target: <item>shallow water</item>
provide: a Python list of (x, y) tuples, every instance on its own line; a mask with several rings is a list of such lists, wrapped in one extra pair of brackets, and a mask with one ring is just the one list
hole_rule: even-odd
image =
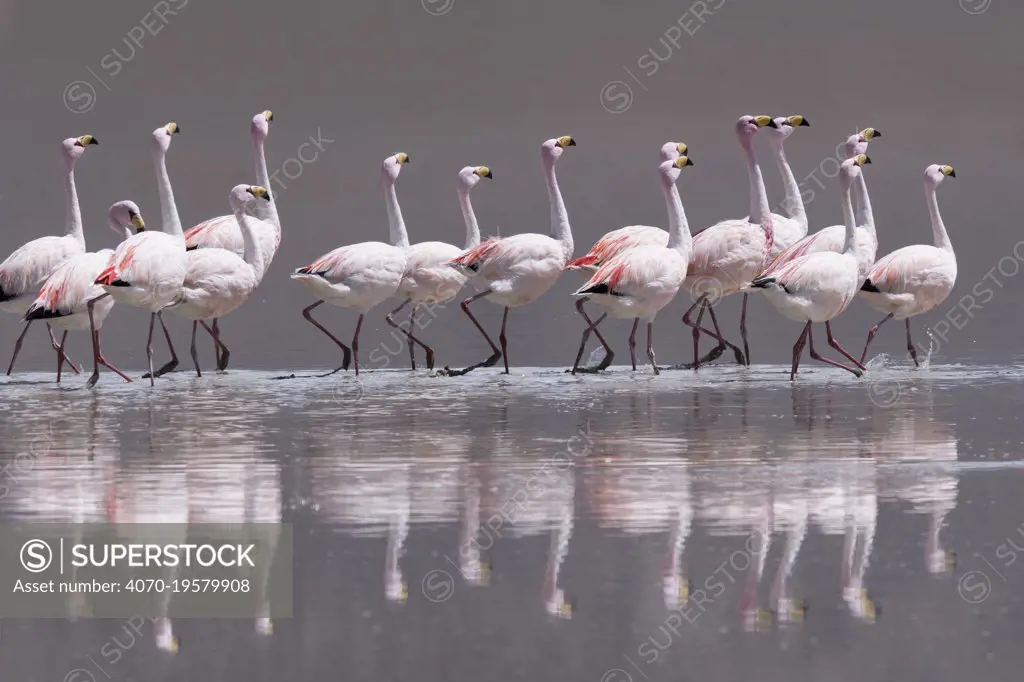
[(569, 376), (559, 369), (481, 370), (464, 377), (436, 377), (393, 370), (311, 379), (313, 372), (235, 372), (196, 377), (182, 371), (149, 384), (123, 384), (106, 374), (93, 392), (76, 376), (57, 388), (46, 373), (3, 381), (0, 435), (7, 492), (0, 501), (4, 521), (280, 521), (295, 524), (295, 617), (275, 621), (273, 635), (257, 634), (252, 621), (173, 621), (182, 648), (174, 655), (159, 651), (148, 630), (113, 664), (98, 653), (114, 637), (125, 644), (124, 621), (4, 620), (0, 625), (0, 667), (11, 680), (133, 680), (423, 679), (730, 680), (753, 674), (760, 679), (1019, 679), (1023, 580), (1015, 546), (1024, 545), (1024, 440), (1016, 407), (1024, 386), (1024, 369), (1001, 366), (874, 367), (863, 379), (811, 365), (791, 385), (786, 366), (722, 367), (693, 372), (634, 373), (618, 368), (599, 376)]

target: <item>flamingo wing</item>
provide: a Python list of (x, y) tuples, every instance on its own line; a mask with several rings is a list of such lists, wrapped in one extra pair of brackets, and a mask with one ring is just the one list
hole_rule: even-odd
[(927, 245), (912, 245), (897, 250), (877, 261), (870, 271), (861, 289), (870, 292), (896, 294), (905, 293), (913, 289), (928, 278), (931, 272), (946, 265), (948, 261), (948, 255), (943, 250)]
[(78, 242), (70, 238), (49, 236), (30, 241), (17, 249), (0, 265), (0, 302), (15, 299), (37, 290), (54, 269), (70, 256), (83, 251)]

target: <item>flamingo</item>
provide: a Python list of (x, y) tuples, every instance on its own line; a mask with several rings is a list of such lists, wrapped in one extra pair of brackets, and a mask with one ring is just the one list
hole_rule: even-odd
[[(245, 258), (245, 239), (234, 214), (228, 214), (207, 220), (189, 229), (185, 234), (186, 248), (190, 250), (201, 248), (220, 248), (233, 252), (241, 258)], [(261, 279), (270, 265), (281, 241), (281, 226), (275, 199), (271, 198), (267, 203), (260, 201), (249, 201), (256, 221), (254, 225), (260, 244), (263, 261)], [(265, 110), (253, 116), (251, 126), (254, 148), (254, 158), (257, 186), (269, 189), (270, 183), (264, 149), (264, 144), (269, 132), (270, 123), (274, 120), (273, 111)], [(215, 358), (218, 370), (226, 370), (229, 356), (222, 353), (223, 344), (219, 341), (219, 320), (215, 317), (210, 328), (204, 326), (214, 340)]]
[(201, 376), (196, 347), (196, 334), (199, 323), (210, 332), (220, 348), (225, 364), (231, 352), (206, 325), (205, 320), (223, 317), (241, 305), (257, 287), (265, 270), (259, 235), (255, 226), (257, 219), (249, 215), (258, 211), (251, 205), (260, 200), (270, 203), (273, 199), (266, 188), (241, 184), (233, 187), (229, 195), (229, 202), (246, 242), (244, 259), (226, 248), (203, 248), (187, 252), (188, 268), (179, 297), (166, 308), (193, 321), (191, 352), (197, 376)]
[[(183, 234), (166, 166), (166, 155), (173, 135), (180, 132), (179, 126), (173, 121), (152, 132), (152, 152), (157, 174), (163, 232), (146, 231), (135, 235), (121, 243), (116, 250), (110, 266), (96, 278), (95, 283), (102, 286), (107, 295), (127, 305), (148, 310), (151, 314), (147, 346), (148, 372), (152, 387), (156, 376), (166, 373), (178, 365), (178, 359), (162, 316), (162, 310), (178, 297), (189, 266)], [(159, 318), (172, 358), (154, 374), (152, 341), (154, 325)], [(94, 341), (94, 372), (87, 385), (93, 387), (99, 378), (99, 364), (109, 365), (102, 360), (94, 321), (94, 307), (103, 296), (89, 300), (88, 309)]]
[[(469, 197), (470, 190), (483, 178), (494, 178), (491, 170), (485, 166), (467, 166), (460, 170), (458, 177), (458, 195), (466, 226), (466, 239), (464, 249), (442, 242), (423, 242), (410, 246), (407, 251), (408, 259), (397, 296), (403, 302), (386, 316), (387, 323), (405, 334), (409, 342), (411, 368), (415, 371), (415, 344), (419, 344), (425, 351), (428, 370), (432, 370), (434, 365), (434, 350), (412, 334), (412, 326), (416, 319), (419, 306), (425, 303), (436, 303), (454, 298), (468, 279), (464, 274), (448, 266), (449, 261), (457, 257), (464, 251), (471, 249), (480, 243), (480, 231)], [(413, 307), (408, 330), (401, 328), (392, 317), (411, 303)]]
[[(62, 142), (62, 158), (65, 172), (66, 228), (64, 236), (47, 236), (30, 241), (19, 248), (0, 264), (0, 311), (11, 313), (24, 317), (44, 281), (59, 264), (70, 256), (85, 252), (85, 241), (82, 226), (82, 221), (74, 175), (75, 164), (89, 145), (98, 145), (98, 141), (91, 134), (67, 139)], [(7, 370), (8, 377), (12, 372), (15, 361), (31, 322), (29, 319), (17, 340), (11, 361)], [(63, 353), (53, 333), (51, 326), (47, 323), (51, 343), (55, 351)], [(79, 369), (64, 355), (65, 358), (77, 375)]]
[[(853, 197), (859, 205), (855, 218), (855, 249), (854, 254), (857, 259), (861, 282), (865, 278), (874, 262), (877, 249), (877, 239), (874, 221), (863, 173), (859, 173), (856, 178), (852, 193)], [(768, 274), (796, 258), (813, 253), (830, 251), (841, 254), (845, 247), (845, 225), (834, 225), (823, 229), (798, 241), (778, 254), (766, 268), (763, 274)], [(866, 153), (870, 140), (881, 136), (881, 132), (873, 128), (866, 128), (859, 133), (848, 137), (842, 146), (845, 160)]]
[[(451, 261), (450, 265), (468, 277), (478, 277), (487, 284), (484, 290), (462, 302), (461, 307), (491, 347), (492, 355), (484, 361), (459, 370), (444, 369), (448, 375), (463, 375), (479, 367), (493, 366), (500, 359), (504, 359), (505, 374), (509, 373), (505, 330), (509, 309), (527, 304), (539, 298), (553, 285), (572, 257), (574, 245), (568, 216), (556, 179), (555, 166), (566, 147), (577, 145), (571, 135), (550, 139), (542, 143), (541, 150), (548, 190), (551, 214), (551, 231), (549, 235), (526, 233), (504, 238), (494, 237), (467, 251)], [(470, 311), (469, 304), (480, 298), (485, 298), (505, 307), (499, 338), (501, 349), (497, 347)]]
[[(349, 367), (350, 361), (354, 356), (355, 372), (359, 376), (358, 349), (358, 337), (365, 314), (397, 292), (407, 265), (409, 244), (406, 228), (394, 188), (402, 166), (410, 162), (408, 154), (400, 153), (385, 158), (381, 170), (390, 229), (391, 244), (380, 242), (365, 242), (338, 248), (322, 256), (310, 265), (296, 269), (290, 277), (306, 286), (318, 297), (317, 301), (303, 310), (303, 317), (329, 337), (343, 352), (342, 365), (325, 376)], [(336, 306), (358, 309), (359, 314), (351, 350), (311, 316), (312, 310), (325, 302)]]
[(786, 249), (807, 235), (808, 222), (798, 183), (786, 159), (783, 145), (785, 141), (795, 131), (796, 127), (809, 127), (809, 121), (802, 115), (773, 118), (776, 125), (766, 131), (778, 165), (785, 189), (786, 198), (783, 203), (787, 215), (771, 213), (774, 232), (773, 253)]
[[(687, 156), (681, 156), (673, 161), (664, 161), (659, 167), (661, 184), (668, 209), (670, 237), (666, 246), (638, 246), (625, 251), (607, 262), (580, 288), (573, 295), (581, 300), (592, 298), (607, 311), (592, 326), (598, 325), (609, 314), (615, 317), (635, 318), (629, 341), (632, 366), (636, 370), (635, 336), (641, 317), (647, 322), (647, 354), (655, 374), (659, 374), (652, 343), (653, 321), (658, 311), (672, 301), (686, 277), (692, 254), (692, 238), (676, 185), (682, 168), (694, 164)], [(576, 372), (585, 347), (587, 336), (585, 331), (573, 368)], [(610, 361), (613, 352), (606, 346), (606, 357)]]
[[(569, 263), (565, 269), (578, 271), (586, 275), (588, 279), (608, 260), (616, 256), (626, 249), (644, 245), (665, 246), (669, 240), (669, 232), (657, 227), (642, 225), (630, 225), (608, 232), (591, 247), (587, 254)], [(687, 152), (687, 144), (671, 141), (663, 144), (659, 152), (660, 162), (672, 161)], [(576, 304), (577, 311), (584, 319), (588, 329), (584, 334), (584, 347), (594, 323), (583, 309), (586, 299), (581, 297)], [(595, 366), (593, 371), (600, 371), (607, 368), (613, 357), (605, 352), (599, 363)], [(602, 345), (594, 350), (592, 357), (596, 360), (596, 354), (608, 346), (596, 330)]]
[(952, 166), (932, 164), (925, 169), (924, 178), (925, 195), (932, 225), (934, 245), (910, 245), (897, 250), (876, 262), (861, 286), (860, 294), (874, 309), (887, 315), (870, 330), (861, 358), (861, 363), (866, 358), (868, 347), (882, 324), (894, 317), (905, 320), (908, 350), (916, 366), (920, 366), (911, 334), (909, 318), (929, 311), (944, 301), (956, 283), (957, 265), (954, 250), (939, 212), (936, 196), (936, 188), (947, 177), (956, 177)]
[[(65, 358), (63, 351), (69, 330), (84, 330), (89, 328), (88, 301), (100, 297), (104, 297), (94, 308), (95, 333), (97, 337), (105, 319), (113, 307), (114, 299), (104, 296), (104, 290), (94, 283), (98, 275), (111, 264), (114, 254), (114, 249), (104, 249), (94, 253), (82, 253), (71, 256), (55, 269), (45, 282), (25, 315), (26, 322), (44, 318), (63, 331), (58, 352), (57, 383), (60, 383), (62, 368)], [(133, 201), (118, 201), (109, 208), (108, 215), (110, 228), (127, 239), (131, 237), (133, 227), (139, 234), (145, 230), (145, 224), (139, 208)], [(129, 382), (129, 377), (103, 359), (103, 364)]]
[[(764, 126), (776, 128), (778, 124), (771, 117), (746, 115), (738, 119), (735, 129), (746, 158), (750, 185), (750, 210), (747, 219), (722, 221), (697, 233), (694, 237), (694, 252), (690, 270), (684, 286), (696, 300), (683, 316), (683, 322), (693, 328), (694, 356), (694, 369), (717, 356), (727, 347), (732, 349), (739, 364), (750, 364), (746, 330), (747, 291), (744, 291), (740, 328), (744, 346), (744, 351), (725, 340), (718, 325), (713, 308), (718, 299), (730, 294), (737, 293), (762, 269), (773, 250), (774, 230), (763, 179), (752, 144), (753, 135)], [(699, 336), (702, 332), (718, 340), (719, 344), (706, 359), (699, 359)], [(705, 309), (709, 312), (715, 333), (699, 326)], [(700, 312), (696, 322), (691, 322), (690, 316), (699, 306)]]
[[(843, 312), (856, 295), (860, 281), (858, 277), (858, 264), (855, 255), (855, 228), (851, 197), (851, 186), (855, 177), (870, 160), (865, 154), (842, 162), (839, 175), (842, 188), (842, 209), (846, 226), (846, 244), (843, 253), (825, 252), (813, 253), (794, 260), (778, 270), (755, 278), (749, 287), (764, 289), (769, 301), (778, 311), (791, 320), (806, 323), (794, 347), (791, 380), (795, 379), (804, 344), (810, 340), (810, 354), (813, 359), (844, 369), (860, 377), (865, 366), (844, 350), (834, 338), (831, 330), (830, 321)], [(811, 329), (812, 323), (825, 323), (828, 344), (855, 364), (857, 368), (851, 368), (820, 356), (814, 348)]]

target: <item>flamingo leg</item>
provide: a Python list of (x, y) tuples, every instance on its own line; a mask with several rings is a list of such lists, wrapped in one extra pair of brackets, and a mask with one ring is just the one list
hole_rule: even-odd
[(825, 321), (825, 326), (828, 344), (849, 360), (861, 370), (866, 370), (865, 366), (846, 351), (838, 342), (834, 337), (832, 331), (830, 321)]
[[(598, 372), (604, 370), (611, 364), (614, 354), (610, 346), (596, 328), (608, 314), (603, 314), (596, 323), (592, 321), (583, 308), (587, 298), (579, 298), (575, 304), (577, 312), (583, 317), (588, 326), (584, 331), (579, 351), (571, 373), (575, 374), (577, 371), (592, 372)], [(598, 367), (592, 369), (582, 368), (578, 367), (580, 361), (591, 332), (594, 332), (603, 347), (605, 351), (605, 357)]]
[(653, 322), (648, 322), (647, 327), (647, 353), (649, 361), (650, 361), (655, 375), (661, 374), (657, 365), (653, 345)]
[[(80, 374), (80, 371), (70, 358), (66, 354), (63, 350), (63, 340), (60, 345), (57, 342), (52, 329), (49, 323), (47, 323), (47, 327), (54, 350), (60, 352), (65, 360), (76, 374)], [(65, 339), (66, 337), (66, 330), (65, 332)]]
[(57, 349), (57, 376), (56, 383), (60, 384), (60, 382), (65, 356), (63, 352), (64, 345), (69, 331), (65, 330), (62, 335), (60, 343)]
[[(699, 358), (699, 333), (702, 332), (718, 341), (720, 346), (722, 345), (733, 350), (739, 363), (743, 364), (743, 355), (739, 348), (726, 340), (719, 329), (714, 332), (700, 326), (704, 305), (711, 311), (712, 318), (717, 328), (717, 321), (713, 313), (713, 307), (707, 301), (707, 294), (701, 295), (684, 315), (682, 319), (683, 323), (693, 328), (695, 344), (694, 361), (692, 365), (683, 365), (683, 368), (697, 369), (700, 365), (721, 355), (724, 349), (717, 348), (712, 350), (704, 359)], [(702, 308), (701, 314), (698, 318), (697, 322), (693, 322), (690, 317), (699, 304)]]
[(631, 357), (632, 369), (635, 373), (636, 369), (635, 337), (639, 322), (639, 318), (635, 318), (631, 333), (628, 341)]
[(509, 370), (507, 348), (506, 328), (509, 309), (506, 305), (503, 312), (503, 317), (499, 335), (499, 340), (506, 375), (510, 373)]
[(155, 386), (155, 376), (153, 370), (153, 358), (152, 339), (155, 326), (156, 317), (156, 313), (151, 313), (151, 324), (150, 324), (146, 350), (149, 369), (149, 371), (143, 378), (151, 378), (151, 386)]
[(905, 319), (906, 326), (908, 350), (910, 355), (914, 362), (916, 367), (920, 367), (917, 355), (916, 349), (911, 337), (910, 318)]
[(824, 357), (817, 353), (814, 346), (813, 339), (813, 333), (810, 326), (808, 326), (808, 338), (811, 358), (820, 362), (840, 368), (841, 368), (852, 373), (858, 377), (862, 376), (862, 371), (856, 368), (852, 368)]
[(215, 317), (212, 323), (212, 331), (210, 333), (215, 342), (215, 362), (218, 370), (225, 369), (221, 366), (222, 360), (220, 346), (216, 341), (219, 336), (219, 319)]
[(359, 373), (358, 352), (358, 340), (365, 313), (360, 313), (357, 323), (351, 346), (353, 355), (355, 374), (358, 378)]
[(10, 376), (13, 370), (13, 366), (22, 346), (23, 340), (28, 330), (32, 323), (32, 319), (31, 321), (26, 322), (22, 332), (16, 340), (14, 351), (7, 371), (7, 375)]
[(393, 316), (403, 309), (407, 305), (411, 302), (411, 299), (406, 299), (402, 304), (386, 315), (386, 321), (393, 327), (406, 335), (408, 342), (411, 366), (412, 370), (416, 370), (415, 357), (415, 348), (413, 344), (418, 344), (425, 350), (428, 370), (432, 370), (434, 365), (434, 350), (429, 346), (412, 334), (412, 326), (415, 322), (419, 304), (414, 304), (409, 323), (409, 328), (406, 329), (396, 323)]
[(157, 371), (157, 376), (161, 376), (173, 370), (179, 364), (179, 360), (177, 356), (168, 330), (162, 316), (162, 311), (158, 311), (155, 315), (159, 321), (165, 337), (171, 355), (171, 359)]
[(311, 311), (320, 305), (324, 303), (324, 300), (319, 300), (302, 310), (302, 314), (304, 318), (325, 334), (337, 345), (343, 350), (343, 360), (341, 366), (329, 373), (320, 376), (328, 376), (335, 373), (340, 370), (348, 370), (351, 359), (351, 353), (350, 348), (338, 340), (335, 336), (312, 317)]
[(219, 336), (219, 330), (210, 328), (204, 321), (200, 320), (199, 323), (211, 336), (214, 340), (217, 348), (218, 348), (222, 366), (218, 366), (218, 369), (221, 370), (226, 367), (230, 356), (230, 351), (226, 345), (221, 340)]
[(492, 350), (492, 355), (484, 361), (469, 366), (461, 370), (455, 370), (445, 367), (444, 373), (450, 376), (459, 376), (464, 375), (477, 368), (482, 367), (489, 367), (494, 365), (502, 357), (502, 353), (494, 343), (484, 329), (472, 314), (469, 308), (469, 304), (480, 298), (485, 297), (493, 292), (489, 289), (462, 301), (461, 306), (462, 310), (470, 319), (489, 344)]
[(793, 349), (793, 357), (791, 373), (791, 381), (795, 379), (795, 378), (802, 353), (808, 337), (811, 325), (811, 322), (807, 322)]
[(90, 320), (90, 328), (93, 344), (94, 371), (87, 383), (87, 387), (90, 388), (94, 386), (98, 380), (99, 376), (99, 366), (102, 365), (119, 375), (126, 382), (130, 384), (133, 380), (124, 373), (114, 366), (106, 361), (102, 354), (100, 345), (99, 330), (95, 328), (93, 312), (95, 302), (109, 295), (105, 294), (88, 302), (87, 306)]
[[(584, 332), (578, 352), (571, 373), (574, 374), (577, 372), (596, 373), (606, 369), (614, 355), (611, 349), (597, 330), (597, 326), (607, 317), (607, 312), (600, 316), (596, 322), (591, 322), (588, 316), (584, 315), (588, 322), (589, 326)], [(580, 368), (579, 363), (582, 357), (590, 331), (594, 331), (598, 338), (603, 344), (605, 351), (605, 357), (597, 367), (593, 368)], [(577, 304), (577, 309), (580, 310), (582, 302), (586, 299), (580, 299)]]
[(721, 355), (726, 348), (731, 348), (734, 352), (735, 358), (737, 363), (743, 365), (749, 365), (749, 358), (745, 359), (739, 348), (724, 341), (724, 336), (719, 326), (714, 310), (714, 306), (709, 303), (707, 309), (713, 326), (716, 333), (722, 340), (717, 347), (712, 349), (701, 361), (702, 364), (712, 361)]
[(747, 336), (746, 321), (747, 307), (749, 294), (744, 291), (743, 296), (740, 324), (741, 337), (743, 342), (744, 357), (745, 361), (743, 364), (749, 366), (750, 362), (750, 356)]
[(860, 359), (860, 362), (863, 366), (868, 350), (868, 348), (881, 326), (887, 321), (893, 317), (893, 313), (889, 313), (888, 315), (870, 329), (865, 346)]
[[(198, 320), (194, 320), (192, 329), (190, 353), (193, 360), (195, 369), (198, 377), (201, 377), (201, 373), (196, 344), (196, 336), (198, 328)], [(216, 340), (214, 336), (216, 353), (219, 357), (219, 347), (216, 343)]]

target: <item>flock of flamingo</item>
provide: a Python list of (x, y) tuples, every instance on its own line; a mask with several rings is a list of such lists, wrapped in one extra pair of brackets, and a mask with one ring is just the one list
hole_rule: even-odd
[[(597, 327), (608, 316), (635, 320), (629, 340), (632, 367), (636, 370), (635, 335), (641, 319), (647, 323), (647, 355), (655, 374), (659, 373), (652, 342), (653, 318), (685, 287), (696, 299), (682, 319), (693, 331), (694, 370), (731, 349), (740, 365), (751, 362), (745, 318), (749, 294), (761, 291), (782, 315), (804, 325), (793, 349), (792, 379), (806, 344), (813, 359), (862, 375), (869, 345), (884, 321), (905, 319), (909, 354), (918, 363), (908, 319), (933, 309), (948, 296), (956, 280), (957, 262), (936, 203), (936, 186), (956, 173), (948, 164), (927, 166), (923, 182), (935, 243), (903, 247), (876, 261), (877, 235), (863, 173), (869, 141), (881, 135), (871, 127), (847, 138), (839, 174), (843, 223), (808, 234), (808, 222), (798, 183), (785, 157), (783, 143), (798, 127), (810, 125), (805, 117), (745, 116), (734, 127), (747, 162), (750, 190), (749, 215), (691, 233), (676, 184), (683, 168), (693, 165), (684, 142), (667, 142), (660, 149), (659, 179), (668, 210), (668, 230), (635, 224), (607, 233), (582, 257), (574, 260), (573, 234), (555, 174), (556, 161), (577, 142), (569, 135), (550, 139), (540, 146), (551, 211), (551, 230), (482, 240), (469, 195), (480, 179), (494, 177), (487, 166), (465, 167), (458, 174), (458, 194), (467, 230), (464, 248), (441, 242), (410, 243), (396, 193), (396, 181), (409, 156), (403, 152), (384, 159), (382, 172), (390, 234), (388, 242), (365, 242), (337, 248), (290, 274), (318, 298), (302, 315), (343, 350), (342, 364), (329, 375), (353, 365), (358, 376), (359, 333), (367, 312), (393, 297), (401, 302), (385, 319), (407, 337), (413, 370), (416, 344), (425, 351), (428, 370), (434, 370), (434, 350), (413, 334), (411, 323), (422, 305), (451, 300), (468, 282), (477, 291), (460, 306), (491, 347), (489, 358), (456, 371), (445, 366), (440, 374), (459, 375), (503, 361), (509, 373), (506, 328), (509, 309), (528, 304), (543, 295), (566, 269), (583, 272), (589, 279), (573, 293), (577, 310), (586, 323), (572, 373), (605, 370), (614, 354)], [(91, 330), (94, 372), (86, 385), (95, 386), (101, 365), (132, 381), (103, 357), (98, 334), (115, 301), (151, 312), (147, 349), (150, 383), (179, 364), (162, 314), (165, 309), (193, 321), (191, 353), (197, 374), (201, 376), (195, 342), (199, 324), (213, 337), (218, 370), (227, 368), (230, 351), (221, 339), (217, 320), (238, 308), (259, 285), (281, 242), (281, 225), (268, 174), (263, 146), (274, 114), (265, 110), (252, 118), (257, 185), (236, 185), (228, 195), (232, 212), (183, 231), (166, 166), (166, 155), (178, 125), (172, 122), (153, 131), (152, 148), (159, 189), (162, 231), (148, 231), (137, 204), (122, 200), (109, 207), (109, 226), (125, 238), (116, 249), (87, 253), (74, 177), (75, 163), (96, 140), (90, 134), (62, 142), (66, 180), (66, 235), (39, 238), (20, 247), (0, 265), (0, 309), (20, 315), (25, 323), (8, 370), (9, 375), (31, 322), (45, 319), (57, 358), (57, 382), (65, 361), (79, 373), (64, 351), (68, 330)], [(832, 335), (831, 323), (858, 295), (885, 317), (871, 329), (859, 360), (845, 350)], [(753, 145), (754, 135), (763, 128), (769, 136), (786, 192), (785, 215), (772, 213)], [(324, 302), (359, 312), (352, 343), (347, 346), (311, 315)], [(743, 293), (740, 327), (743, 349), (725, 339), (713, 310), (721, 296)], [(474, 316), (469, 306), (482, 298), (504, 307), (498, 346)], [(853, 364), (846, 365), (819, 355), (811, 332), (814, 323), (824, 323), (828, 344)], [(158, 319), (172, 358), (154, 372), (152, 341)], [(600, 341), (605, 357), (595, 366), (579, 366), (590, 333)], [(413, 314), (407, 327), (395, 322), (394, 315), (411, 304)], [(718, 342), (703, 358), (698, 345), (702, 333)], [(590, 300), (603, 312), (593, 321), (583, 306)], [(706, 313), (714, 330), (701, 325)], [(59, 343), (52, 328), (64, 331)]]

